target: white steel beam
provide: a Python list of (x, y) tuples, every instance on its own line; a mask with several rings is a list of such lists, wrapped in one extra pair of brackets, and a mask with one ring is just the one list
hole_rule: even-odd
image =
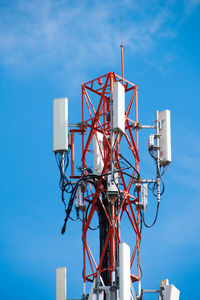
[(120, 243), (119, 248), (119, 300), (129, 300), (130, 298), (131, 293), (130, 292), (130, 247), (125, 243)]
[(66, 300), (66, 267), (62, 267), (60, 268), (56, 268), (56, 300)]

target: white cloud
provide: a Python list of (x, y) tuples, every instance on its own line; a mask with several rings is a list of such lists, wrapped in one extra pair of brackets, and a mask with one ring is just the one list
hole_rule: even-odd
[[(179, 22), (173, 12), (173, 1), (167, 1), (167, 3), (161, 6), (155, 0), (147, 1), (141, 1), (140, 6), (136, 0), (111, 1), (113, 0), (89, 2), (91, 1), (78, 1), (74, 4), (68, 1), (42, 0), (29, 1), (23, 0), (17, 0), (9, 3), (9, 7), (1, 4), (0, 15), (0, 38), (2, 42), (0, 45), (0, 63), (3, 65), (13, 65), (25, 69), (30, 69), (39, 65), (49, 65), (56, 66), (67, 71), (73, 68), (79, 68), (80, 73), (85, 66), (95, 66), (97, 61), (105, 66), (115, 64), (120, 52), (119, 48), (120, 42), (120, 16), (123, 16), (124, 37), (124, 41), (132, 53), (146, 56), (164, 42), (175, 38), (177, 34), (176, 25)], [(200, 0), (189, 0), (185, 2), (188, 7), (195, 7)]]
[[(72, 61), (74, 66), (90, 64), (96, 60), (103, 62), (106, 66), (117, 59), (120, 42), (120, 14), (125, 15), (125, 13), (129, 14), (129, 20), (124, 20), (127, 28), (125, 35), (125, 41), (134, 53), (147, 53), (154, 47), (159, 36), (164, 38), (163, 32), (168, 32), (167, 37), (173, 36), (169, 29), (164, 31), (163, 26), (170, 17), (171, 13), (167, 8), (160, 9), (150, 17), (145, 14), (141, 10), (146, 8), (145, 0), (139, 7), (136, 1), (108, 2), (103, 4), (98, 1), (91, 5), (86, 2), (80, 2), (75, 6), (68, 2), (64, 1), (45, 0), (43, 1), (31, 1), (19, 0), (14, 2), (7, 8), (2, 6), (0, 16), (0, 38), (3, 42), (0, 46), (1, 63), (19, 66), (28, 66), (29, 68), (37, 64), (57, 64), (67, 69), (71, 67)], [(136, 11), (143, 15), (142, 21), (132, 21), (131, 13), (136, 15)]]

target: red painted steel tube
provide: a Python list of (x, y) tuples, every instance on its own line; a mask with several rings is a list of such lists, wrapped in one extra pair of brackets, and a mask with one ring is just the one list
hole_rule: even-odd
[[(90, 132), (87, 142), (83, 150), (82, 159), (82, 161), (85, 160), (85, 156), (87, 152), (89, 146), (92, 140), (94, 133), (93, 129), (91, 129)], [(101, 113), (100, 109), (102, 104), (103, 98), (103, 94), (100, 99), (100, 101), (96, 112), (95, 117), (93, 121), (93, 126), (97, 121), (98, 123), (99, 115), (98, 117), (99, 112)], [(106, 82), (107, 83), (109, 78), (110, 77), (107, 77)], [(105, 92), (106, 86), (106, 85), (105, 83), (104, 90)]]
[(122, 83), (124, 86), (124, 64), (123, 51), (124, 46), (122, 44), (121, 47), (121, 60), (122, 74)]

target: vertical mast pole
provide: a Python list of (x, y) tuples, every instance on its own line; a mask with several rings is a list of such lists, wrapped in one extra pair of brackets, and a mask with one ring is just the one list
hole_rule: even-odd
[(156, 142), (157, 158), (157, 200), (159, 204), (160, 202), (160, 128), (159, 115), (159, 111), (156, 111)]
[(123, 53), (124, 45), (122, 44), (120, 45), (121, 49), (121, 60), (122, 74), (122, 83), (124, 87), (124, 64)]
[(122, 75), (122, 83), (124, 87), (124, 62), (123, 53), (124, 47), (123, 42), (123, 38), (122, 23), (122, 18), (120, 18), (121, 35), (121, 46), (120, 44), (121, 50), (121, 61)]
[[(140, 266), (140, 241), (139, 241), (137, 254), (138, 272), (138, 278), (139, 276), (138, 285), (138, 296), (142, 295), (141, 294), (141, 282), (140, 275), (141, 277)], [(138, 89), (136, 86), (136, 104), (135, 102), (136, 108), (136, 124), (138, 124)], [(136, 127), (136, 143), (137, 153), (139, 149), (139, 140), (138, 127)], [(140, 209), (138, 204), (137, 214), (138, 212), (137, 218), (137, 222), (139, 230), (140, 232)], [(139, 162), (140, 161), (136, 160), (136, 168), (139, 173)], [(139, 189), (137, 189), (137, 193), (138, 203), (139, 205)], [(137, 243), (138, 241), (138, 235), (137, 237)]]
[[(110, 137), (111, 149), (110, 153), (111, 167), (111, 182), (114, 182), (114, 167), (115, 169), (114, 162), (114, 147), (113, 149), (114, 144), (114, 140), (113, 121), (113, 73), (110, 73)], [(113, 226), (112, 227), (110, 241), (110, 260), (111, 274), (110, 272), (111, 278), (110, 277), (112, 283), (113, 280), (113, 273), (115, 265), (115, 247), (114, 228), (114, 223), (115, 217), (114, 206), (115, 200), (113, 197), (110, 202), (111, 221)]]
[(113, 150), (114, 139), (113, 122), (113, 73), (110, 73), (110, 134), (111, 150), (111, 180), (114, 181), (114, 148)]
[[(86, 277), (85, 279), (86, 273), (86, 239), (84, 235), (83, 244), (83, 294), (85, 298), (86, 292)], [(85, 86), (84, 88), (82, 84), (82, 155), (84, 151), (84, 117), (84, 104), (85, 90)], [(85, 221), (84, 211), (83, 209), (82, 216), (82, 221), (83, 219), (82, 226), (82, 230), (84, 233)], [(85, 157), (83, 162), (82, 160), (82, 164), (84, 167), (85, 163)], [(84, 204), (84, 191), (83, 193), (83, 206)]]

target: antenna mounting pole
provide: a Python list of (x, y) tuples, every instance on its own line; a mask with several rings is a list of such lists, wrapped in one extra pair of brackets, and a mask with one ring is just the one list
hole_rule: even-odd
[(123, 38), (122, 23), (122, 16), (120, 19), (121, 34), (121, 46), (120, 44), (121, 50), (121, 61), (122, 75), (123, 80), (122, 81), (123, 86), (124, 84), (124, 65), (123, 50), (124, 52)]

